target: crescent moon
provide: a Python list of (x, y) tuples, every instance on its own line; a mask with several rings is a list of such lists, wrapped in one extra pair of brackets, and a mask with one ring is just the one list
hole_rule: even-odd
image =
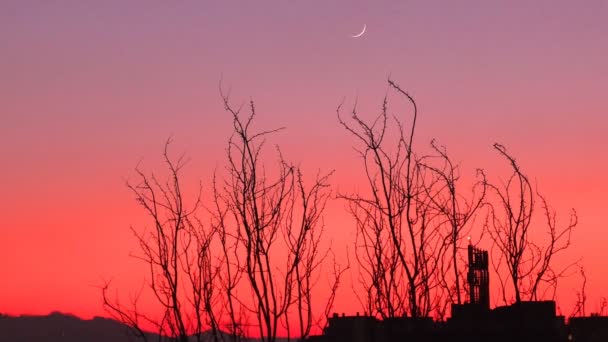
[(353, 38), (357, 38), (360, 37), (365, 33), (366, 29), (366, 25), (364, 24), (362, 31), (358, 34), (350, 36)]

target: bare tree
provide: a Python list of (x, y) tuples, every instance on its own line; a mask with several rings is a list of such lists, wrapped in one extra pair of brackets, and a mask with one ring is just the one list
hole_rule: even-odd
[[(428, 186), (423, 187), (434, 207), (447, 221), (448, 231), (445, 235), (449, 256), (447, 264), (442, 257), (440, 264), (440, 275), (442, 279), (442, 283), (449, 295), (449, 303), (462, 304), (461, 276), (461, 270), (459, 266), (462, 258), (459, 252), (467, 247), (461, 246), (463, 238), (469, 232), (464, 228), (470, 228), (468, 224), (482, 205), (485, 198), (487, 187), (486, 175), (482, 169), (477, 170), (477, 180), (471, 188), (470, 192), (466, 196), (459, 190), (460, 178), (459, 166), (450, 158), (445, 147), (439, 146), (432, 139), (431, 146), (436, 155), (427, 156), (421, 161), (422, 165), (432, 171), (438, 179)], [(448, 280), (447, 276), (451, 269), (454, 278)], [(433, 191), (432, 187), (439, 188)]]
[(329, 295), (325, 303), (325, 307), (323, 311), (323, 315), (317, 319), (316, 326), (322, 330), (328, 326), (330, 314), (333, 309), (334, 304), (336, 295), (341, 283), (341, 279), (343, 275), (346, 271), (350, 269), (350, 262), (347, 262), (347, 265), (343, 267), (342, 265), (335, 260), (335, 256), (330, 249), (333, 259), (332, 261), (333, 269), (331, 273), (331, 278), (328, 279)]
[(210, 211), (214, 219), (212, 224), (218, 233), (219, 242), (221, 247), (221, 254), (219, 257), (219, 264), (223, 265), (218, 275), (220, 288), (222, 292), (220, 308), (226, 308), (215, 313), (218, 320), (218, 324), (222, 324), (227, 331), (230, 341), (235, 342), (240, 341), (245, 335), (245, 328), (246, 312), (244, 312), (243, 305), (236, 299), (237, 287), (243, 275), (243, 269), (238, 258), (231, 257), (236, 253), (238, 241), (227, 229), (229, 209), (225, 206), (220, 206), (223, 204), (221, 194), (217, 187), (218, 183), (215, 174), (213, 181), (214, 197), (214, 208)]
[(148, 215), (150, 222), (150, 228), (143, 230), (131, 228), (139, 244), (141, 254), (135, 255), (149, 267), (149, 288), (163, 311), (162, 318), (154, 318), (146, 315), (136, 308), (140, 293), (131, 301), (131, 307), (121, 305), (119, 301), (111, 299), (108, 294), (109, 282), (103, 287), (102, 292), (105, 308), (118, 320), (133, 327), (144, 338), (142, 325), (156, 326), (159, 335), (177, 339), (186, 342), (192, 334), (201, 342), (203, 332), (210, 330), (216, 335), (217, 327), (212, 308), (215, 296), (213, 284), (217, 275), (217, 268), (213, 264), (210, 247), (215, 231), (211, 228), (205, 227), (196, 215), (201, 205), (201, 187), (196, 195), (192, 204), (188, 206), (185, 202), (180, 179), (180, 173), (186, 161), (183, 156), (174, 161), (170, 158), (168, 150), (170, 143), (169, 139), (165, 145), (163, 156), (170, 175), (166, 180), (161, 180), (153, 174), (148, 176), (137, 167), (138, 183), (128, 183), (138, 202)]
[(114, 298), (110, 298), (108, 293), (110, 285), (109, 281), (102, 286), (102, 298), (104, 307), (112, 318), (126, 325), (131, 328), (130, 332), (138, 338), (146, 342), (151, 339), (151, 335), (145, 330), (145, 326), (148, 325), (158, 327), (163, 325), (149, 318), (138, 309), (138, 304), (142, 290), (131, 296), (130, 301), (128, 305), (122, 305), (118, 297)]
[(587, 297), (586, 293), (587, 279), (583, 266), (579, 266), (579, 272), (582, 279), (581, 286), (580, 290), (576, 293), (577, 299), (573, 311), (570, 317), (575, 317), (577, 316), (582, 317), (586, 316), (586, 307)]
[(275, 341), (279, 328), (285, 328), (288, 337), (306, 338), (314, 325), (319, 325), (331, 309), (343, 270), (334, 260), (333, 279), (330, 275), (330, 290), (323, 317), (317, 317), (313, 297), (317, 282), (325, 275), (321, 267), (331, 249), (322, 240), (324, 227), (323, 212), (330, 194), (329, 179), (332, 173), (319, 174), (312, 180), (305, 179), (299, 167), (286, 161), (277, 147), (277, 166), (266, 170), (262, 152), (265, 138), (274, 131), (253, 132), (251, 126), (256, 112), (252, 101), (249, 115), (243, 116), (229, 105), (229, 97), (221, 92), (226, 111), (231, 115), (234, 130), (228, 144), (227, 178), (222, 182), (214, 175), (212, 205), (205, 209), (211, 220), (207, 224), (197, 216), (202, 206), (201, 187), (190, 207), (185, 202), (179, 174), (185, 163), (183, 156), (174, 161), (169, 155), (167, 142), (163, 156), (169, 172), (168, 180), (160, 180), (153, 174), (148, 176), (137, 167), (138, 183), (128, 185), (151, 220), (151, 228), (143, 231), (132, 228), (142, 252), (136, 256), (148, 265), (150, 280), (149, 289), (164, 311), (159, 319), (147, 316), (137, 308), (140, 292), (127, 307), (109, 296), (109, 282), (103, 286), (102, 291), (105, 307), (114, 317), (132, 326), (140, 336), (147, 338), (142, 326), (155, 326), (160, 336), (185, 341), (196, 337), (198, 341), (208, 338), (208, 330), (214, 340), (240, 341), (249, 331), (248, 326), (255, 326), (263, 341)]
[(601, 297), (600, 300), (599, 306), (599, 310), (597, 311), (597, 315), (600, 316), (605, 316), (606, 314), (605, 312), (608, 305), (608, 299), (607, 301), (606, 297)]
[[(309, 187), (299, 168), (286, 161), (277, 147), (277, 167), (266, 169), (262, 152), (266, 136), (278, 130), (253, 132), (252, 125), (256, 112), (253, 100), (249, 104), (249, 114), (241, 114), (242, 106), (236, 110), (231, 106), (228, 95), (221, 92), (225, 108), (233, 120), (233, 134), (228, 143), (227, 180), (215, 181), (216, 223), (224, 250), (224, 284), (228, 284), (227, 298), (233, 330), (237, 329), (237, 306), (253, 316), (262, 341), (276, 341), (279, 327), (285, 327), (288, 337), (295, 335), (302, 339), (308, 336), (315, 320), (314, 315), (312, 292), (321, 273), (320, 267), (327, 254), (327, 249), (322, 248), (321, 240), (324, 226), (322, 215), (329, 195), (328, 184), (330, 174), (318, 174)], [(335, 285), (340, 281), (338, 271)]]
[[(413, 106), (413, 113), (408, 131), (396, 116), (389, 119), (386, 96), (379, 116), (369, 124), (361, 119), (355, 106), (351, 113), (352, 124), (341, 118), (341, 105), (337, 110), (339, 122), (363, 147), (358, 152), (363, 162), (370, 194), (339, 195), (349, 202), (351, 212), (357, 224), (357, 255), (361, 273), (360, 280), (370, 293), (364, 304), (370, 314), (384, 318), (408, 314), (414, 317), (428, 316), (435, 304), (432, 292), (438, 285), (436, 270), (445, 246), (441, 234), (437, 211), (433, 207), (432, 194), (437, 177), (419, 162), (422, 158), (415, 155), (413, 145), (418, 112), (415, 100), (389, 78), (388, 83), (389, 89), (404, 97)], [(396, 137), (390, 137), (391, 128), (396, 128)], [(391, 146), (390, 138), (396, 139)]]
[[(536, 300), (544, 296), (548, 290), (554, 298), (558, 279), (563, 276), (565, 271), (575, 263), (569, 265), (559, 270), (552, 268), (552, 262), (555, 255), (569, 247), (572, 229), (577, 225), (577, 218), (576, 211), (572, 210), (568, 224), (561, 228), (557, 226), (555, 211), (550, 208), (545, 199), (538, 191), (534, 191), (531, 183), (514, 158), (507, 151), (505, 147), (499, 144), (494, 144), (494, 148), (510, 163), (512, 170), (511, 176), (501, 185), (489, 185), (497, 199), (495, 204), (489, 203), (491, 219), (487, 225), (487, 229), (494, 243), (495, 250), (493, 264), (501, 285), (503, 301), (507, 302), (506, 295), (506, 279), (501, 276), (500, 267), (504, 266), (508, 269), (509, 278), (515, 297), (515, 302), (521, 302), (525, 296), (528, 300)], [(538, 198), (541, 202), (547, 223), (547, 238), (545, 242), (534, 241), (531, 236), (534, 209)], [(546, 284), (547, 288), (541, 290), (541, 284)]]

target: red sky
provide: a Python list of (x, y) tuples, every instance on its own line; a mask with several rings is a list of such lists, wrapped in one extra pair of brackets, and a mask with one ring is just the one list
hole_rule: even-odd
[[(209, 186), (210, 174), (225, 162), (224, 151), (231, 127), (218, 93), (219, 80), (232, 87), (235, 101), (255, 99), (259, 113), (259, 127), (288, 127), (274, 138), (289, 159), (299, 162), (306, 172), (335, 169), (334, 190), (354, 190), (362, 180), (359, 161), (351, 147), (354, 141), (338, 124), (334, 109), (344, 98), (349, 107), (357, 97), (361, 112), (378, 113), (389, 75), (414, 95), (420, 108), (418, 143), (425, 146), (434, 137), (446, 146), (467, 174), (482, 166), (495, 180), (507, 167), (491, 148), (493, 142), (505, 144), (563, 217), (574, 206), (580, 217), (567, 258), (582, 259), (588, 274), (588, 311), (596, 310), (608, 283), (604, 270), (608, 229), (605, 218), (608, 164), (606, 134), (608, 130), (608, 2), (604, 0), (573, 1), (466, 1), (455, 3), (440, 1), (270, 1), (236, 2), (105, 1), (92, 5), (77, 1), (3, 1), (0, 5), (0, 153), (3, 159), (0, 170), (0, 313), (46, 313), (54, 309), (86, 316), (103, 314), (98, 286), (107, 278), (127, 292), (140, 284), (146, 268), (128, 254), (138, 249), (128, 227), (144, 225), (144, 217), (124, 184), (138, 163), (146, 170), (158, 170), (164, 141), (172, 135), (175, 151), (188, 153), (192, 160), (187, 172), (188, 180)], [(332, 203), (325, 214), (334, 245), (348, 244), (352, 222), (341, 203)], [(581, 279), (573, 277), (563, 282), (563, 310), (567, 314)], [(346, 285), (338, 299), (337, 310), (352, 313), (359, 310)], [(349, 38), (365, 25), (368, 30), (362, 38)]]

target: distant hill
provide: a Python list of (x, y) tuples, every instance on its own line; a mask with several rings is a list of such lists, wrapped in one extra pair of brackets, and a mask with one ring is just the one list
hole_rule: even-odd
[[(45, 316), (24, 315), (20, 316), (14, 316), (0, 315), (0, 341), (23, 342), (143, 342), (143, 339), (137, 337), (131, 328), (124, 324), (112, 319), (97, 317), (89, 320), (85, 320), (69, 314), (54, 312)], [(148, 333), (148, 341), (159, 341), (158, 334)], [(206, 335), (203, 340), (212, 341), (211, 335)], [(260, 341), (257, 339), (248, 339), (249, 342)], [(285, 339), (277, 339), (277, 342), (288, 341)]]
[[(96, 317), (90, 320), (84, 320), (72, 315), (55, 312), (45, 316), (36, 316), (24, 315), (15, 317), (11, 316), (0, 316), (0, 341), (25, 342), (53, 342), (57, 341), (68, 342), (79, 342), (83, 341), (96, 342), (106, 342), (110, 341), (123, 342), (130, 342), (143, 341), (143, 339), (137, 339), (134, 335), (129, 327), (117, 321), (111, 319)], [(158, 341), (158, 335), (150, 334), (151, 341)]]

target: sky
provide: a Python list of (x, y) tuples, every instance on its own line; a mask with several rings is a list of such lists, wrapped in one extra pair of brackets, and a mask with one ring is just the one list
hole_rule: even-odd
[[(124, 183), (133, 178), (135, 165), (151, 171), (162, 167), (160, 158), (165, 139), (173, 137), (172, 150), (191, 157), (185, 177), (194, 184), (200, 179), (206, 187), (214, 170), (225, 165), (225, 147), (231, 131), (230, 117), (223, 111), (218, 84), (232, 88), (231, 97), (237, 103), (254, 99), (258, 112), (257, 126), (266, 128), (287, 127), (273, 138), (287, 157), (298, 162), (306, 172), (336, 169), (332, 182), (334, 191), (348, 191), (361, 186), (362, 169), (353, 147), (354, 140), (337, 122), (336, 107), (343, 102), (350, 108), (356, 99), (360, 112), (372, 116), (379, 112), (389, 76), (414, 96), (420, 109), (417, 142), (426, 146), (433, 137), (446, 146), (466, 174), (483, 167), (495, 179), (509, 168), (491, 147), (495, 141), (506, 145), (565, 220), (569, 208), (577, 209), (579, 220), (567, 258), (583, 262), (587, 273), (588, 311), (596, 310), (608, 284), (605, 266), (608, 227), (605, 220), (608, 164), (606, 133), (608, 126), (608, 0), (565, 1), (318, 1), (314, 0), (200, 1), (4, 1), (0, 2), (0, 219), (0, 311), (13, 314), (65, 311), (87, 317), (103, 314), (99, 286), (109, 278), (125, 293), (139, 285), (146, 268), (132, 256), (138, 247), (128, 227), (145, 225), (145, 216)], [(325, 215), (333, 245), (347, 244), (352, 234), (352, 222), (341, 203), (331, 203)], [(361, 309), (348, 298), (348, 287), (338, 298), (336, 310), (352, 313)], [(581, 280), (575, 277), (564, 281), (564, 303), (571, 303)], [(362, 37), (352, 38), (365, 24), (368, 29)]]

